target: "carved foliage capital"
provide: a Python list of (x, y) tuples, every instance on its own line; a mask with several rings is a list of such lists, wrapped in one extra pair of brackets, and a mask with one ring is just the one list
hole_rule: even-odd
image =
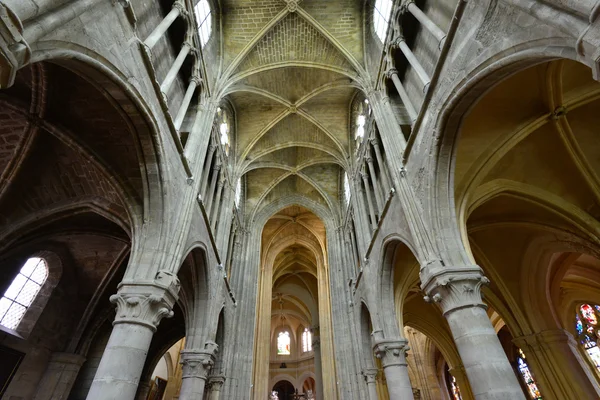
[(132, 294), (124, 293), (118, 293), (110, 297), (110, 302), (116, 305), (117, 311), (114, 324), (127, 323), (137, 324), (146, 326), (155, 331), (162, 318), (166, 317), (169, 318), (173, 316), (172, 305), (167, 302), (166, 298), (158, 294), (144, 294), (136, 293)]
[(473, 307), (479, 307), (486, 308), (481, 296), (481, 287), (488, 284), (489, 280), (482, 273), (481, 269), (477, 266), (454, 268), (443, 267), (422, 281), (426, 282), (421, 286), (427, 295), (423, 298), (427, 302), (432, 302), (439, 303), (443, 311), (444, 315), (452, 311), (464, 308)]
[(378, 369), (374, 368), (366, 368), (362, 370), (362, 374), (364, 377), (367, 384), (375, 384), (378, 372)]
[(211, 376), (208, 381), (209, 389), (212, 392), (220, 392), (225, 382), (226, 378), (223, 376)]
[(211, 341), (207, 341), (204, 346), (204, 349), (198, 350), (193, 349), (191, 350), (183, 350), (181, 353), (181, 359), (183, 378), (197, 378), (206, 380), (215, 362), (215, 355), (218, 351), (218, 345)]
[(385, 368), (389, 366), (400, 365), (404, 366), (407, 365), (406, 358), (406, 353), (409, 349), (408, 342), (406, 339), (396, 339), (394, 340), (382, 340), (376, 343), (373, 348), (376, 357), (381, 360), (383, 367)]

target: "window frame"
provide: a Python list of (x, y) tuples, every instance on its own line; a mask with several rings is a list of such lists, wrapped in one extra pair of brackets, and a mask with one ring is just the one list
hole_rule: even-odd
[[(200, 45), (203, 49), (212, 36), (213, 30), (212, 12), (212, 8), (209, 0), (201, 0), (194, 5), (194, 12), (196, 20), (197, 25), (197, 29), (200, 40)], [(205, 11), (208, 9), (208, 12)]]
[[(373, 4), (373, 16), (372, 21), (373, 25), (373, 29), (376, 35), (383, 44), (385, 42), (391, 18), (391, 14), (393, 9), (393, 0), (375, 0)], [(383, 14), (387, 12), (387, 17)], [(388, 10), (382, 9), (384, 8), (388, 8)]]

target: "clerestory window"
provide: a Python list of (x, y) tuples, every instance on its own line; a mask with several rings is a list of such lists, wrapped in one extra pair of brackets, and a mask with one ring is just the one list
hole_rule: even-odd
[(10, 329), (15, 330), (19, 325), (24, 315), (35, 299), (48, 276), (48, 268), (45, 259), (34, 257), (27, 260), (0, 300), (0, 325)]
[(387, 32), (389, 24), (390, 15), (392, 8), (393, 3), (392, 0), (376, 0), (375, 3), (373, 15), (373, 22), (375, 31), (377, 35), (382, 42), (385, 42)]
[(198, 25), (198, 30), (200, 38), (200, 43), (202, 47), (207, 43), (211, 35), (212, 31), (212, 24), (211, 9), (208, 0), (201, 0), (196, 4), (195, 9), (196, 18)]
[(277, 343), (277, 355), (291, 355), (290, 346), (291, 341), (290, 334), (288, 331), (283, 331), (278, 334)]
[(241, 178), (239, 178), (236, 185), (235, 192), (235, 205), (239, 210), (239, 207), (241, 199)]
[(528, 390), (528, 394), (531, 400), (543, 400), (539, 390), (537, 385), (531, 373), (528, 365), (526, 361), (526, 357), (522, 350), (518, 349), (517, 363), (518, 369), (525, 384)]
[(346, 206), (348, 206), (350, 201), (351, 193), (348, 175), (347, 173), (344, 173), (344, 197), (346, 204)]
[(312, 334), (308, 328), (305, 328), (304, 332), (302, 334), (302, 348), (304, 353), (312, 351)]

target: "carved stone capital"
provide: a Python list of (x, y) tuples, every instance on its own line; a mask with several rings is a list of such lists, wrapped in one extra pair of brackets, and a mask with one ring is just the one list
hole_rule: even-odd
[(205, 343), (204, 349), (195, 350), (197, 349), (183, 350), (181, 353), (182, 375), (183, 379), (190, 378), (198, 378), (204, 380), (206, 380), (215, 362), (215, 355), (218, 350), (218, 345), (210, 340)]
[(153, 331), (155, 331), (162, 318), (169, 318), (173, 316), (172, 308), (177, 300), (180, 284), (176, 275), (169, 271), (159, 271), (156, 276), (153, 282), (145, 282), (138, 284), (134, 282), (130, 282), (120, 287), (118, 293), (110, 297), (110, 302), (116, 305), (116, 317), (113, 325), (124, 323), (138, 324), (149, 328)]
[(385, 74), (388, 79), (392, 79), (393, 75), (398, 75), (398, 71), (397, 69), (392, 67), (387, 70)]
[(375, 384), (378, 372), (378, 369), (374, 368), (366, 368), (362, 370), (362, 374), (367, 384)]
[(180, 1), (176, 1), (173, 5), (172, 7), (178, 9), (181, 15), (186, 16), (187, 16), (188, 13), (185, 5), (184, 2)]
[(481, 286), (489, 283), (489, 281), (483, 274), (479, 266), (468, 266), (456, 268), (439, 266), (437, 265), (429, 272), (427, 267), (421, 271), (422, 289), (427, 295), (423, 298), (427, 302), (432, 302), (439, 303), (443, 311), (444, 315), (452, 311), (464, 308), (475, 307), (488, 308), (482, 301), (481, 294)]
[(6, 4), (0, 3), (0, 89), (7, 88), (13, 84), (18, 69), (29, 62), (31, 55), (31, 50), (22, 35), (23, 31), (23, 25), (18, 17)]
[(391, 366), (407, 366), (406, 353), (409, 349), (408, 342), (406, 339), (383, 339), (376, 342), (373, 348), (376, 357), (380, 359), (384, 368)]
[(212, 376), (208, 378), (208, 385), (210, 392), (220, 392), (226, 380), (226, 377), (222, 376)]

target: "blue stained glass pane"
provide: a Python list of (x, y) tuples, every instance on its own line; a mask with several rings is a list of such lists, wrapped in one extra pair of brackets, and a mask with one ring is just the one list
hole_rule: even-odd
[(582, 334), (583, 330), (583, 325), (578, 315), (576, 313), (576, 330), (578, 334)]

